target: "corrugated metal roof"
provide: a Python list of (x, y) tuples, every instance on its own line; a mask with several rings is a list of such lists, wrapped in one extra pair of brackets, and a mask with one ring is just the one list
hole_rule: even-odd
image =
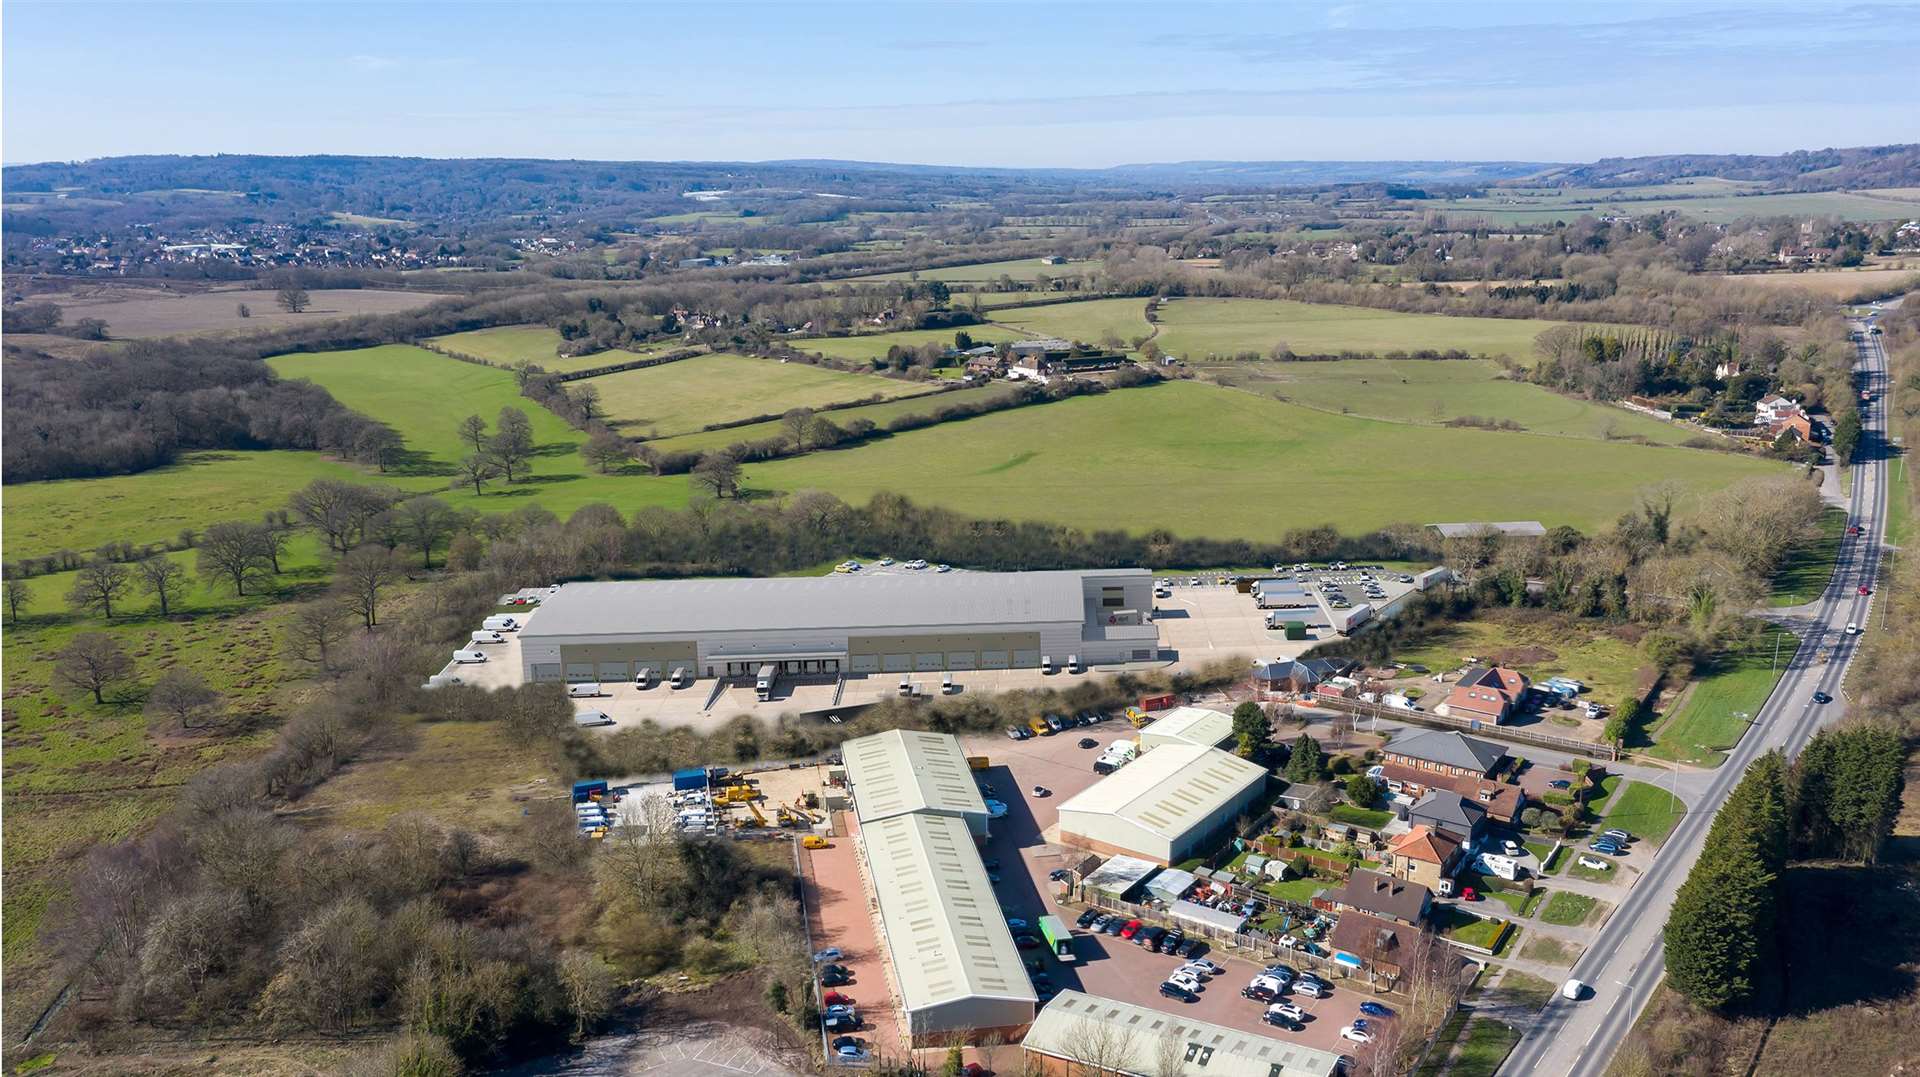
[(845, 742), (841, 747), (859, 818), (864, 823), (916, 811), (986, 815), (987, 809), (962, 749), (953, 736), (908, 730), (891, 730)]
[(1156, 737), (1177, 740), (1207, 747), (1215, 747), (1232, 736), (1233, 722), (1230, 715), (1210, 709), (1195, 707), (1178, 707), (1153, 722), (1143, 731)]
[[(1042, 1009), (1021, 1043), (1026, 1049), (1133, 1077), (1328, 1077), (1335, 1072), (1338, 1054), (1130, 1003), (1064, 989)], [(1184, 1043), (1178, 1075), (1164, 1073), (1160, 1065), (1161, 1043), (1171, 1037)], [(1092, 1044), (1099, 1044), (1106, 1058), (1092, 1059), (1080, 1056)]]
[(539, 617), (522, 632), (522, 639), (558, 636), (907, 628), (1083, 621), (1083, 577), (1149, 575), (1146, 569), (1122, 569), (1096, 572), (1064, 571), (1009, 573), (899, 573), (798, 578), (718, 579), (569, 583), (543, 601)]
[(1213, 747), (1175, 743), (1158, 746), (1059, 806), (1060, 813), (1077, 812), (1115, 815), (1165, 839), (1174, 840), (1249, 787), (1266, 779), (1266, 768)]
[(976, 996), (1031, 1002), (1038, 1002), (966, 824), (950, 816), (909, 813), (862, 826), (860, 831), (897, 983), (906, 1009), (911, 1012)]

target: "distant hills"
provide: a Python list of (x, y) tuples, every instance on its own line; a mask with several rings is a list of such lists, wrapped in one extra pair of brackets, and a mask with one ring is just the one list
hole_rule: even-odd
[(1664, 183), (1683, 178), (1704, 176), (1763, 183), (1785, 190), (1806, 191), (1913, 186), (1920, 183), (1920, 144), (1898, 144), (1885, 146), (1797, 151), (1773, 156), (1684, 154), (1623, 158), (1605, 158), (1591, 164), (1555, 166), (1528, 180), (1529, 184), (1557, 186), (1638, 186)]

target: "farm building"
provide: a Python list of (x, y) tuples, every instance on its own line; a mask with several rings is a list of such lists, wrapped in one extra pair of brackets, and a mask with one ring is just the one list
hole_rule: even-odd
[(1168, 743), (1147, 752), (1123, 770), (1105, 778), (1059, 806), (1060, 842), (1103, 853), (1131, 855), (1163, 865), (1187, 858), (1221, 836), (1238, 816), (1248, 811), (1266, 790), (1266, 768), (1213, 747)]
[(1219, 747), (1233, 736), (1233, 722), (1230, 715), (1210, 709), (1194, 707), (1179, 707), (1167, 713), (1142, 730), (1139, 738), (1142, 751), (1164, 744), (1186, 744), (1207, 747)]
[(985, 838), (988, 832), (988, 810), (961, 747), (954, 736), (909, 730), (891, 730), (844, 742), (842, 751), (857, 818), (863, 826), (902, 814), (923, 813), (960, 819), (976, 837)]
[[(1050, 1077), (1069, 1077), (1084, 1072), (1108, 1073), (1126, 1077), (1330, 1077), (1339, 1070), (1338, 1054), (1159, 1010), (1072, 990), (1063, 990), (1042, 1009), (1021, 1044), (1035, 1070)], [(1183, 1041), (1180, 1064), (1171, 1068), (1161, 1060), (1163, 1042), (1170, 1038)]]
[(967, 824), (958, 817), (917, 812), (895, 815), (861, 827), (858, 837), (877, 902), (881, 940), (913, 1046), (945, 1045), (950, 1037), (968, 1038), (986, 1034), (1011, 1035), (1033, 1020), (1037, 999)]
[(1158, 654), (1158, 630), (1150, 621), (1152, 577), (1146, 569), (1006, 573), (911, 573), (859, 576), (572, 583), (550, 596), (519, 637), (526, 680), (626, 682), (643, 668), (659, 676), (681, 670), (696, 677), (747, 678), (769, 663), (785, 676), (1038, 667), (1045, 657), (1060, 665), (1074, 658), (1088, 664), (1149, 660)]

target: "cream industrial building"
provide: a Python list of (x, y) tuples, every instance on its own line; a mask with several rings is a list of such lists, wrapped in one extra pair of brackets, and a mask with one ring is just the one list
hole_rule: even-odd
[(625, 682), (643, 669), (663, 678), (681, 670), (693, 677), (749, 677), (772, 664), (781, 675), (823, 675), (1039, 667), (1045, 659), (1058, 666), (1151, 660), (1158, 656), (1159, 633), (1152, 621), (1152, 578), (1145, 568), (1089, 571), (906, 573), (800, 578), (722, 579), (569, 583), (547, 598), (519, 638), (525, 680)]
[[(1342, 1071), (1338, 1054), (1165, 1011), (1073, 990), (1063, 990), (1041, 1011), (1021, 1045), (1031, 1064), (1029, 1071), (1049, 1077), (1075, 1077), (1089, 1073), (1134, 1077), (1330, 1077)], [(1169, 1043), (1178, 1045), (1177, 1061), (1166, 1057)]]
[(1149, 748), (1135, 760), (1059, 805), (1060, 841), (1106, 855), (1129, 855), (1166, 865), (1188, 858), (1222, 837), (1238, 817), (1251, 809), (1266, 791), (1268, 771), (1258, 764), (1203, 744), (1171, 742)]
[(933, 1046), (992, 1034), (1011, 1040), (1033, 1020), (1037, 999), (976, 845), (986, 834), (987, 810), (956, 738), (946, 735), (895, 729), (844, 743), (845, 776), (853, 798), (863, 867), (878, 910), (881, 944), (887, 956), (890, 981), (899, 998), (911, 1046)]
[(1222, 712), (1206, 708), (1183, 706), (1169, 711), (1141, 730), (1139, 737), (1140, 748), (1144, 751), (1166, 744), (1185, 744), (1219, 748), (1233, 737), (1233, 718)]

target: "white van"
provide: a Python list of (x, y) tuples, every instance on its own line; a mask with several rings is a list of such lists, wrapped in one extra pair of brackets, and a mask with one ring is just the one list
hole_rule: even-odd
[(575, 711), (574, 720), (577, 726), (584, 727), (596, 727), (609, 726), (615, 724), (613, 719), (606, 712), (595, 709), (584, 709)]
[(687, 687), (692, 681), (692, 674), (688, 667), (680, 666), (672, 670), (669, 683), (672, 688), (677, 689)]
[(453, 652), (452, 661), (459, 664), (475, 664), (487, 662), (486, 653), (476, 650), (466, 649)]
[(910, 676), (903, 676), (899, 684), (899, 695), (904, 698), (911, 697), (914, 693), (914, 687)]
[(642, 666), (635, 674), (634, 682), (636, 689), (646, 689), (652, 684), (653, 672), (649, 667)]
[(604, 695), (601, 685), (596, 682), (585, 682), (568, 684), (568, 695), (573, 698), (592, 698)]
[(431, 689), (449, 686), (460, 685), (464, 683), (463, 679), (457, 674), (439, 673), (430, 676), (426, 682), (421, 685), (422, 689)]
[(486, 618), (483, 622), (483, 629), (496, 632), (515, 631), (519, 629), (520, 625), (516, 618), (510, 615), (494, 615)]
[(1042, 656), (1041, 661), (1041, 669), (1043, 674), (1050, 675), (1054, 673), (1054, 666), (1050, 656)]
[(1068, 660), (1067, 668), (1070, 673), (1079, 674), (1083, 672), (1084, 668), (1078, 656), (1073, 654)]
[(502, 644), (506, 642), (506, 637), (497, 631), (484, 630), (471, 633), (470, 642), (477, 645), (492, 644)]
[(955, 682), (953, 675), (951, 672), (944, 674), (942, 681), (942, 694), (952, 694), (957, 691), (958, 687)]

